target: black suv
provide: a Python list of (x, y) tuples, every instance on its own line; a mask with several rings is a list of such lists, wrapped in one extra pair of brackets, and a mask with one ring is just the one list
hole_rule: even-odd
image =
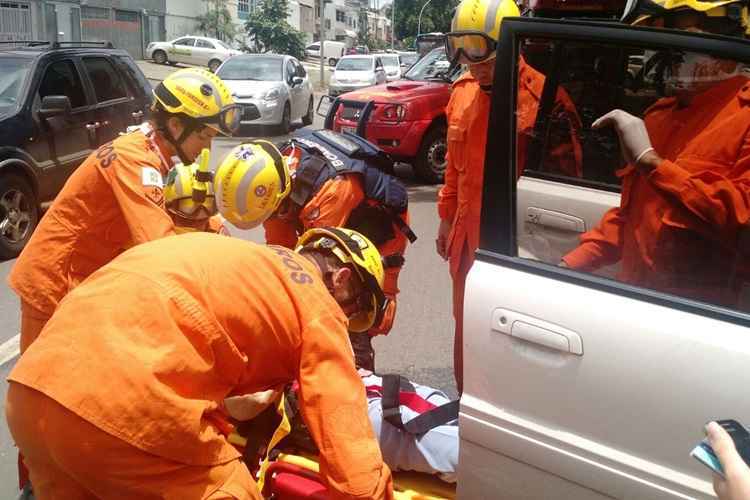
[(71, 174), (94, 149), (113, 139), (128, 126), (142, 122), (152, 102), (151, 86), (127, 51), (115, 49), (108, 43), (70, 43), (24, 42), (24, 47), (0, 48), (0, 258), (14, 258), (28, 241), (39, 219), (41, 205), (53, 199)]

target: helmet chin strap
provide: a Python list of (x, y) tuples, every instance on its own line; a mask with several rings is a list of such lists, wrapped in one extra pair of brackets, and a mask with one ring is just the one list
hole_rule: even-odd
[(165, 123), (160, 129), (165, 138), (175, 149), (178, 156), (184, 165), (191, 165), (195, 160), (195, 158), (188, 158), (183, 149), (182, 145), (188, 136), (197, 129), (197, 124), (191, 120), (188, 121), (184, 120), (180, 120), (183, 125), (183, 130), (179, 137), (176, 140)]

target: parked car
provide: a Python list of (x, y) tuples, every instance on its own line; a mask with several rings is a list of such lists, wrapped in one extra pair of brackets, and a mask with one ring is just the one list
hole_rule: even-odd
[(30, 43), (29, 46), (0, 50), (0, 258), (13, 258), (24, 248), (39, 220), (42, 203), (52, 201), (73, 171), (99, 146), (113, 139), (128, 126), (142, 122), (152, 102), (151, 86), (130, 55), (125, 51), (112, 48), (111, 44), (46, 44)]
[(186, 36), (167, 42), (150, 42), (146, 49), (145, 57), (159, 64), (167, 64), (186, 63), (195, 65), (206, 66), (212, 71), (216, 70), (222, 62), (233, 56), (243, 54), (238, 50), (234, 49), (221, 40), (199, 36)]
[[(345, 54), (346, 48), (345, 42), (331, 41), (326, 40), (324, 43), (324, 57), (329, 66), (334, 67)], [(320, 42), (315, 42), (305, 47), (305, 55), (309, 58), (320, 58)]]
[(379, 56), (369, 55), (357, 55), (355, 56), (345, 56), (338, 62), (329, 82), (329, 94), (334, 96), (354, 90), (387, 82), (386, 72)]
[[(242, 125), (249, 125), (251, 120), (253, 125), (272, 125), (278, 127), (282, 133), (288, 133), (292, 121), (301, 119), (304, 125), (312, 124), (314, 116), (312, 85), (304, 68), (297, 59), (291, 56), (268, 54), (247, 54), (233, 57), (222, 64), (216, 72), (231, 90), (236, 102), (244, 107)], [(260, 112), (261, 118), (254, 119), (254, 107)]]
[[(617, 136), (613, 129), (591, 130), (592, 121), (616, 107), (643, 118), (645, 112), (676, 114), (667, 91), (673, 67), (647, 62), (657, 56), (682, 61), (702, 59), (704, 65), (745, 68), (750, 60), (750, 44), (746, 40), (693, 32), (636, 28), (605, 22), (533, 18), (504, 21), (498, 50), (483, 180), (480, 249), (467, 280), (464, 319), (464, 388), (460, 410), (460, 459), (457, 498), (582, 499), (713, 499), (712, 473), (689, 455), (709, 420), (727, 417), (750, 423), (750, 348), (750, 303), (747, 292), (747, 229), (709, 216), (718, 199), (697, 210), (693, 200), (705, 200), (696, 177), (743, 192), (737, 183), (747, 168), (742, 155), (729, 160), (706, 158), (713, 141), (731, 141), (719, 131), (734, 117), (696, 110), (696, 106), (721, 107), (741, 100), (749, 87), (742, 72), (719, 84), (723, 90), (695, 96), (681, 121), (660, 134), (703, 135), (702, 151), (693, 147), (658, 152), (673, 161), (671, 178), (659, 166), (649, 177), (626, 175), (624, 182), (640, 183), (608, 228), (591, 239), (614, 243), (606, 252), (616, 263), (620, 248), (613, 239), (623, 238), (623, 220), (647, 212), (651, 218), (638, 225), (635, 242), (630, 228), (623, 252), (646, 252), (655, 258), (620, 276), (618, 263), (591, 273), (558, 267), (561, 257), (579, 245), (581, 234), (596, 227), (609, 208), (620, 206), (622, 159)], [(545, 43), (547, 50), (526, 61), (547, 77), (539, 109), (550, 114), (536, 117), (534, 130), (526, 133), (525, 161), (519, 165), (516, 130), (519, 88), (515, 68), (527, 45)], [(578, 174), (556, 170), (560, 141), (571, 125), (554, 118), (554, 101), (561, 88), (567, 92), (582, 120)], [(667, 178), (679, 188), (663, 213), (639, 205), (667, 191)], [(640, 88), (627, 86), (635, 55), (649, 71)], [(742, 137), (727, 151), (742, 150)]]
[(435, 49), (419, 61), (397, 82), (343, 94), (328, 110), (325, 125), (327, 129), (357, 133), (378, 146), (398, 160), (411, 163), (421, 180), (431, 183), (442, 182), (445, 167), (446, 139), (446, 122), (444, 110), (450, 96), (452, 82), (460, 76), (462, 68), (458, 67), (450, 71), (450, 64), (446, 57), (444, 47)]
[(401, 65), (400, 60), (398, 54), (380, 54), (379, 57), (384, 67), (386, 74), (387, 81), (389, 82), (397, 80), (401, 78)]

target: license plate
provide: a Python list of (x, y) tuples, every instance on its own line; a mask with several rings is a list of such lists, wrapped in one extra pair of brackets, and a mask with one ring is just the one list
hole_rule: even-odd
[(341, 133), (348, 132), (356, 135), (357, 130), (356, 127), (342, 126), (341, 129)]

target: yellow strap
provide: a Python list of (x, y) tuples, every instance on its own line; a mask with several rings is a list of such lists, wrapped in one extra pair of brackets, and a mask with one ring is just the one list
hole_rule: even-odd
[(262, 492), (265, 480), (265, 474), (270, 462), (269, 456), (274, 447), (286, 436), (291, 432), (291, 425), (285, 410), (285, 398), (282, 392), (276, 411), (282, 418), (269, 443), (268, 444), (266, 454), (259, 471), (259, 477), (257, 482), (259, 490)]

